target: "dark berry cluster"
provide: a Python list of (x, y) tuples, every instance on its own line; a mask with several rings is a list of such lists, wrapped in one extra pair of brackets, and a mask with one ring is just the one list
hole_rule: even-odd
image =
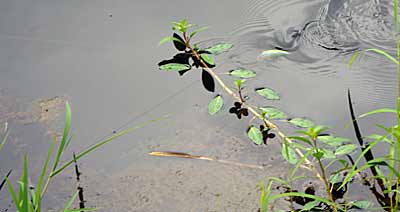
[(242, 104), (244, 103), (239, 102), (235, 102), (234, 105), (234, 107), (230, 108), (229, 112), (233, 114), (236, 114), (239, 120), (240, 119), (242, 118), (242, 114), (244, 116), (248, 116), (249, 114), (248, 109), (246, 108), (242, 108)]
[(265, 127), (264, 125), (260, 125), (260, 131), (262, 132), (263, 136), (264, 145), (265, 144), (267, 144), (267, 140), (270, 139), (271, 139), (275, 138), (275, 134), (273, 133), (268, 132), (270, 131), (270, 129)]

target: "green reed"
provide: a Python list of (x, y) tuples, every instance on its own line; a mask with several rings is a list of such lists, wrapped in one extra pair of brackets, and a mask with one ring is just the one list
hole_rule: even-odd
[[(42, 211), (42, 203), (47, 191), (48, 187), (54, 178), (75, 162), (77, 160), (93, 152), (108, 143), (128, 133), (141, 128), (165, 118), (165, 117), (149, 121), (131, 128), (115, 134), (78, 153), (75, 157), (61, 164), (63, 156), (71, 142), (72, 138), (70, 135), (72, 114), (70, 104), (66, 103), (65, 125), (63, 135), (60, 141), (58, 141), (57, 137), (53, 136), (52, 142), (47, 153), (46, 161), (44, 161), (39, 179), (36, 185), (32, 185), (29, 175), (28, 166), (29, 159), (28, 155), (24, 155), (24, 164), (21, 178), (18, 182), (20, 188), (16, 189), (10, 181), (8, 174), (4, 180), (6, 183), (11, 197), (18, 212), (38, 212)], [(65, 206), (62, 212), (92, 211), (98, 209), (94, 208), (87, 208), (71, 209), (72, 206), (79, 194), (77, 190)], [(10, 132), (8, 130), (0, 146), (0, 150), (4, 145)], [(57, 151), (54, 150), (58, 147)]]

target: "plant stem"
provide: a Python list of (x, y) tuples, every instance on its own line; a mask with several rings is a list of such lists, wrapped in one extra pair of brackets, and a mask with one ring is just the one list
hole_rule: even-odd
[[(204, 67), (203, 69), (209, 73), (217, 82), (224, 90), (225, 92), (238, 101), (242, 101), (242, 99), (224, 83), (218, 75), (211, 69), (208, 66), (202, 59), (198, 53), (190, 44), (187, 40), (187, 37), (185, 33), (183, 33), (184, 38), (187, 46), (193, 54), (200, 62)], [(244, 102), (243, 105), (244, 106), (256, 117), (266, 123), (268, 128), (276, 132), (282, 139), (287, 141), (289, 143), (293, 143), (293, 141), (280, 130), (277, 125), (276, 125), (269, 120), (264, 117), (255, 109), (250, 105)], [(320, 180), (323, 181), (323, 179), (313, 165), (312, 162), (307, 159), (305, 159), (305, 163), (309, 166), (306, 166), (302, 165), (302, 167), (307, 169), (313, 171)], [(299, 149), (295, 147), (295, 150), (300, 157), (304, 156), (303, 152)]]

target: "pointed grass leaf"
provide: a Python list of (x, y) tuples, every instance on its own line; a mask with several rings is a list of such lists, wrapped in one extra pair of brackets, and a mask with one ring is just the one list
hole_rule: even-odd
[(222, 53), (227, 51), (233, 47), (233, 44), (227, 43), (219, 43), (211, 47), (205, 49), (205, 51), (206, 51), (214, 55), (218, 55)]
[(307, 128), (315, 126), (315, 123), (313, 121), (303, 118), (293, 118), (288, 121), (289, 123), (298, 127), (305, 128)]
[(363, 118), (371, 115), (382, 113), (392, 113), (397, 114), (397, 110), (388, 108), (381, 108), (383, 109), (378, 109), (370, 111), (359, 116), (359, 118)]
[(295, 150), (291, 147), (284, 143), (283, 142), (281, 153), (283, 157), (288, 163), (293, 164), (297, 164), (298, 160)]
[(256, 77), (256, 72), (251, 70), (241, 69), (235, 69), (237, 70), (233, 70), (229, 72), (230, 75), (235, 77), (246, 78), (251, 78)]
[(219, 95), (217, 96), (213, 99), (210, 102), (208, 106), (208, 111), (210, 115), (214, 115), (220, 111), (222, 109), (223, 105), (223, 100), (222, 96)]
[(342, 155), (349, 154), (353, 152), (357, 149), (357, 146), (353, 144), (346, 144), (348, 145), (340, 146), (340, 147), (336, 149), (335, 154), (336, 155)]
[(202, 60), (207, 64), (213, 66), (215, 65), (215, 61), (213, 57), (211, 55), (207, 54), (202, 54), (200, 55)]
[(331, 146), (339, 146), (346, 142), (349, 142), (350, 140), (351, 139), (341, 137), (327, 136), (318, 136), (317, 139), (324, 143)]
[(9, 136), (10, 132), (11, 131), (7, 130), (0, 144), (0, 151), (1, 151), (7, 141), (7, 140)]
[(256, 89), (256, 92), (260, 95), (264, 97), (269, 100), (278, 100), (280, 99), (280, 95), (277, 92), (270, 88), (258, 88), (260, 89)]
[(272, 119), (286, 119), (287, 117), (287, 115), (285, 113), (278, 109), (274, 107), (261, 107), (260, 110), (261, 110), (264, 115), (265, 113), (265, 118)]
[(210, 92), (214, 92), (215, 90), (215, 83), (213, 78), (211, 74), (205, 70), (203, 68), (202, 73), (202, 82), (205, 89)]
[(247, 134), (250, 139), (256, 144), (259, 145), (263, 143), (263, 135), (261, 131), (257, 128), (253, 126), (251, 126), (248, 131)]
[(95, 144), (90, 146), (78, 154), (77, 154), (75, 159), (71, 159), (63, 164), (61, 167), (54, 171), (52, 171), (49, 177), (51, 178), (59, 174), (60, 173), (72, 164), (74, 163), (74, 161), (79, 159), (94, 151), (116, 139), (120, 137), (129, 133), (147, 126), (154, 123), (165, 119), (169, 117), (167, 116), (162, 116), (162, 117), (148, 121), (117, 133)]
[(168, 63), (170, 64), (167, 64), (159, 66), (159, 69), (165, 71), (175, 71), (177, 72), (182, 71), (186, 71), (191, 69), (191, 66), (187, 64), (172, 63)]
[(173, 36), (175, 39), (174, 38), (173, 43), (175, 47), (178, 51), (182, 51), (186, 50), (186, 45), (184, 41), (178, 34), (174, 33)]

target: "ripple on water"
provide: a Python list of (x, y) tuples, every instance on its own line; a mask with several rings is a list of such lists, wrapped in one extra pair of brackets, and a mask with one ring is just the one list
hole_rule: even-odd
[[(393, 6), (392, 0), (375, 0), (371, 1), (359, 0), (296, 0), (292, 1), (282, 0), (249, 0), (249, 6), (245, 12), (246, 21), (232, 33), (232, 39), (236, 47), (230, 53), (231, 62), (244, 66), (249, 66), (259, 72), (268, 71), (281, 71), (283, 79), (293, 71), (299, 72), (316, 77), (315, 80), (324, 80), (328, 79), (345, 81), (347, 87), (358, 91), (358, 98), (363, 102), (390, 104), (395, 96), (396, 78), (394, 67), (381, 57), (370, 55), (364, 58), (368, 62), (356, 62), (351, 73), (346, 66), (353, 52), (371, 47), (385, 50), (392, 54), (396, 53)], [(264, 50), (276, 48), (277, 46), (292, 53), (284, 57), (262, 61), (257, 60), (257, 56)]]

